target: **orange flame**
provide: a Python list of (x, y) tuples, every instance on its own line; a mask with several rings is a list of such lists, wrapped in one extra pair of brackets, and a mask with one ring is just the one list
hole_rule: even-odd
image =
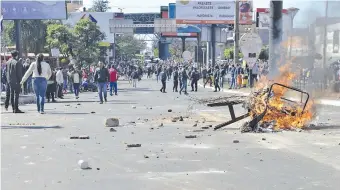
[[(275, 85), (272, 89), (273, 95), (268, 102), (268, 108), (266, 113), (264, 117), (261, 122), (275, 122), (274, 128), (278, 129), (283, 129), (302, 128), (312, 120), (313, 114), (312, 108), (313, 104), (313, 101), (309, 101), (304, 111), (302, 106), (297, 104), (290, 105), (285, 102), (282, 98), (286, 93), (288, 89), (280, 86)], [(290, 69), (292, 64), (293, 63), (289, 62), (280, 67), (280, 74), (275, 80), (271, 81), (266, 77), (262, 77), (256, 86), (257, 90), (269, 88), (269, 87), (273, 82), (285, 85), (286, 86), (290, 86), (297, 75)], [(264, 112), (266, 107), (266, 99), (269, 93), (267, 92), (260, 95), (256, 96), (254, 101), (253, 108), (250, 113), (253, 118), (258, 115)]]

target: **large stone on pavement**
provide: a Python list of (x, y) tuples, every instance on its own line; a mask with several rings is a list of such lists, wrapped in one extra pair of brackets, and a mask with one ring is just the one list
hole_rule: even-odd
[(119, 119), (117, 118), (108, 118), (107, 120), (106, 118), (105, 125), (107, 127), (118, 127), (119, 125)]

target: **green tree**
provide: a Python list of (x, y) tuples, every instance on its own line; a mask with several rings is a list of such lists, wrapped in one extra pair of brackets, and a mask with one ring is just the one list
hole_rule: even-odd
[[(234, 59), (234, 49), (232, 46), (231, 48), (227, 48), (224, 50), (224, 54), (225, 58), (232, 59)], [(243, 58), (243, 55), (240, 51), (238, 55), (239, 58)]]
[(145, 50), (146, 48), (146, 43), (137, 39), (134, 37), (130, 35), (124, 35), (120, 36), (116, 36), (116, 40), (115, 38), (116, 44), (116, 56), (120, 57), (131, 58), (135, 57), (135, 54), (139, 54), (139, 52)]
[[(41, 20), (21, 20), (19, 22), (21, 30), (20, 33), (21, 37), (20, 39), (22, 52), (25, 54), (30, 53), (35, 53), (35, 54), (43, 52), (46, 44), (46, 27), (47, 27), (46, 23)], [(4, 25), (5, 30), (4, 33), (4, 40), (7, 46), (8, 45), (15, 45), (16, 38), (15, 31), (14, 22), (12, 21), (6, 21)]]
[(94, 0), (93, 5), (89, 10), (89, 11), (96, 12), (106, 12), (110, 9), (112, 8), (110, 7), (109, 6), (109, 1), (105, 0)]
[(158, 48), (154, 48), (153, 51), (154, 57), (159, 57), (159, 49)]
[(72, 33), (68, 27), (64, 25), (60, 24), (51, 24), (47, 26), (47, 34), (46, 39), (49, 49), (56, 48), (60, 49), (60, 53), (67, 57), (70, 55), (69, 47), (73, 45), (72, 44), (74, 41), (74, 37)]
[(7, 46), (11, 46), (15, 45), (15, 34), (14, 23), (13, 21), (9, 21), (5, 20), (3, 24), (4, 31), (3, 34), (2, 43), (6, 45)]
[(75, 39), (76, 39), (72, 47), (72, 50), (75, 55), (78, 62), (78, 64), (84, 64), (86, 65), (91, 64), (99, 59), (100, 51), (99, 42), (105, 39), (105, 34), (100, 31), (98, 25), (97, 27), (96, 23), (92, 22), (88, 19), (81, 19), (74, 27), (72, 31), (72, 33)]
[(262, 60), (268, 60), (269, 58), (269, 50), (268, 46), (264, 46), (261, 50), (261, 51), (258, 58)]

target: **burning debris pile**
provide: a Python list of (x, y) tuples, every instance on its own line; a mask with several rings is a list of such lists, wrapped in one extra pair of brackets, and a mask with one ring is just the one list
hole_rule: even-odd
[[(241, 128), (241, 132), (249, 132), (253, 131), (257, 132), (279, 130), (283, 129), (290, 130), (299, 128), (303, 128), (313, 119), (312, 101), (309, 101), (309, 94), (300, 90), (289, 86), (296, 75), (289, 70), (289, 64), (280, 67), (280, 75), (274, 83), (264, 78), (258, 83), (256, 90), (249, 97), (244, 106), (245, 109), (249, 110), (251, 121), (244, 124)], [(300, 93), (301, 97), (305, 94), (306, 98), (304, 101), (298, 101), (285, 98), (289, 90)]]

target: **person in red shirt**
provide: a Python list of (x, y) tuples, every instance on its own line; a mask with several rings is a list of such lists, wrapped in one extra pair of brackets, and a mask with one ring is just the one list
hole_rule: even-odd
[(117, 91), (118, 91), (117, 87), (118, 73), (116, 69), (115, 70), (114, 65), (111, 65), (111, 68), (109, 69), (110, 79), (110, 94), (112, 97), (113, 93), (113, 87), (114, 89), (115, 95), (117, 95)]

